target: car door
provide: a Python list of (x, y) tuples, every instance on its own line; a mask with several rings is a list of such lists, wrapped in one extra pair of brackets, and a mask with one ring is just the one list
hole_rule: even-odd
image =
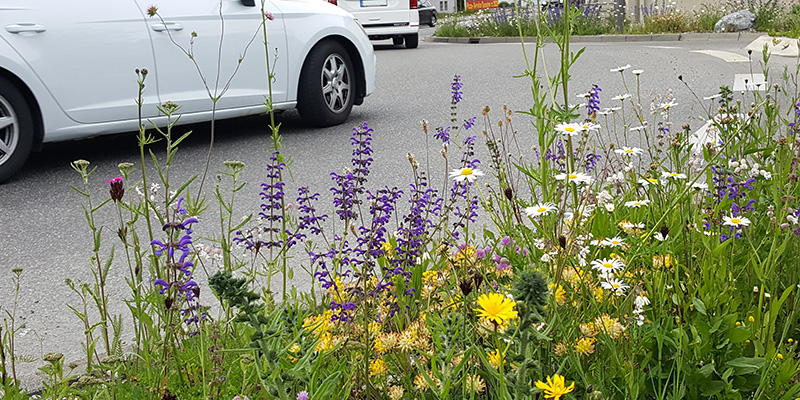
[[(152, 69), (154, 65), (148, 30), (143, 12), (133, 0), (117, 0), (111, 7), (107, 0), (81, 0), (59, 1), (31, 0), (3, 0), (0, 6), (0, 38), (10, 44), (47, 88), (61, 108), (71, 119), (83, 123), (106, 122), (137, 118), (138, 110), (134, 100), (138, 92), (135, 69), (140, 68)], [(146, 91), (144, 116), (156, 115), (157, 91)]]
[[(255, 7), (244, 6), (240, 0), (171, 0), (158, 3), (158, 15), (148, 19), (156, 62), (158, 93), (162, 101), (174, 101), (182, 106), (181, 112), (188, 113), (211, 110), (212, 103), (209, 97), (223, 95), (217, 104), (217, 110), (262, 105), (268, 92), (268, 81), (259, 0)], [(283, 20), (280, 11), (269, 1), (266, 8), (274, 16), (274, 20), (267, 22), (270, 59), (276, 80), (273, 84), (273, 100), (276, 104), (287, 100), (286, 64), (288, 58)]]

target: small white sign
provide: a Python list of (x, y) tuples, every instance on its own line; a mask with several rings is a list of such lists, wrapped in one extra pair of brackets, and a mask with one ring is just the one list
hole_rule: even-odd
[(732, 90), (735, 91), (762, 91), (766, 90), (766, 83), (764, 74), (760, 73), (755, 73), (751, 74), (735, 74), (734, 82)]
[(374, 7), (387, 6), (388, 4), (387, 0), (362, 0), (360, 1), (361, 7)]

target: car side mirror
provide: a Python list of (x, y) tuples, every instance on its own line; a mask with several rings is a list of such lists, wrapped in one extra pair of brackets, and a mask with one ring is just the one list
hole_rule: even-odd
[(255, 0), (241, 0), (241, 2), (244, 6), (251, 7), (255, 7)]

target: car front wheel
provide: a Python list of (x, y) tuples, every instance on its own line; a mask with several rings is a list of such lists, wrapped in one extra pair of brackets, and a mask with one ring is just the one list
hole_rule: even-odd
[(14, 175), (24, 164), (31, 151), (33, 143), (33, 119), (28, 105), (22, 93), (8, 80), (0, 77), (0, 183), (4, 182)]
[(303, 120), (314, 126), (324, 127), (341, 124), (348, 118), (354, 103), (356, 85), (355, 72), (353, 65), (347, 52), (341, 44), (333, 41), (325, 41), (316, 45), (310, 52), (303, 66), (298, 87), (298, 109)]

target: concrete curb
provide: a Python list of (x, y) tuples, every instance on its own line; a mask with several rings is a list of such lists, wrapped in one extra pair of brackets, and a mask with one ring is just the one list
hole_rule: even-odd
[[(659, 42), (682, 41), (703, 41), (732, 40), (745, 42), (749, 43), (766, 34), (762, 32), (741, 32), (737, 33), (688, 33), (666, 34), (618, 35), (572, 36), (571, 43), (596, 43), (619, 42)], [(425, 42), (438, 43), (486, 44), (489, 43), (519, 43), (521, 38), (515, 37), (440, 37), (429, 36), (424, 39)], [(527, 43), (536, 42), (536, 37), (524, 37), (523, 40)], [(546, 37), (544, 43), (552, 43), (552, 39)]]

